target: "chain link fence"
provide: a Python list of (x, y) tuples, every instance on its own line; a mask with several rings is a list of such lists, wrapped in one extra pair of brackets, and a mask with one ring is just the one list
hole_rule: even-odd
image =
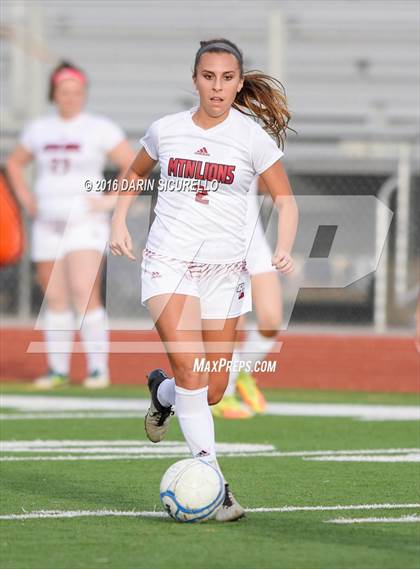
[[(368, 270), (369, 245), (366, 241), (373, 239), (375, 228), (371, 216), (361, 220), (361, 227), (356, 227), (347, 249), (335, 254), (328, 255), (331, 238), (330, 234), (317, 232), (317, 247), (327, 251), (328, 263), (323, 275), (321, 285), (309, 286), (314, 278), (307, 254), (299, 249), (299, 237), (295, 253), (296, 273), (304, 284), (297, 296), (291, 315), (291, 323), (297, 323), (369, 325), (373, 322), (375, 273), (371, 272), (360, 278), (356, 276)], [(320, 174), (300, 174), (295, 171), (289, 175), (289, 179), (301, 209), (300, 227), (314, 223), (311, 217), (316, 214), (314, 204), (323, 210), (330, 210), (331, 219), (345, 219), (354, 214), (351, 210), (353, 202), (343, 202), (335, 198), (362, 196), (376, 196), (389, 176), (382, 175)], [(394, 215), (388, 236), (389, 247), (387, 276), (389, 288), (387, 303), (387, 319), (389, 325), (412, 327), (419, 268), (419, 175), (415, 172), (410, 182), (409, 224), (406, 228), (408, 235), (408, 282), (411, 292), (403, 302), (396, 297), (394, 283), (396, 276), (396, 216)], [(113, 328), (128, 327), (148, 317), (147, 311), (140, 303), (140, 261), (135, 263), (109, 255), (103, 275), (103, 296)], [(0, 306), (2, 316), (17, 322), (36, 318), (41, 307), (42, 295), (36, 280), (35, 268), (29, 257), (30, 243), (30, 225), (26, 219), (28, 243), (24, 257), (16, 264), (0, 270)], [(156, 195), (144, 194), (137, 199), (130, 211), (128, 223), (133, 240), (137, 258), (141, 259), (141, 254), (153, 216), (153, 209)], [(275, 241), (274, 221), (269, 222), (272, 212), (271, 199), (264, 199), (262, 210), (262, 221), (267, 230), (267, 239), (273, 248)], [(397, 203), (395, 193), (390, 203), (390, 209), (396, 213)], [(333, 286), (340, 282), (353, 282), (347, 286)], [(113, 172), (107, 172), (107, 177), (112, 177)]]

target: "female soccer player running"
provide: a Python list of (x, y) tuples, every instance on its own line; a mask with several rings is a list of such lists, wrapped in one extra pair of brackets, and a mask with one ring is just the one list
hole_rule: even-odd
[[(287, 271), (292, 265), (290, 254), (297, 223), (297, 209), (285, 172), (279, 160), (283, 154), (266, 131), (247, 114), (255, 115), (279, 142), (286, 127), (289, 115), (282, 95), (275, 80), (257, 72), (244, 74), (242, 54), (232, 42), (223, 39), (202, 42), (195, 58), (193, 80), (199, 95), (199, 106), (187, 111), (165, 116), (152, 124), (142, 140), (143, 146), (127, 174), (127, 188), (147, 177), (158, 161), (161, 169), (161, 189), (155, 210), (156, 216), (149, 233), (142, 263), (142, 302), (146, 303), (169, 357), (174, 377), (168, 377), (164, 370), (156, 369), (147, 376), (152, 401), (145, 419), (146, 433), (150, 440), (157, 443), (164, 438), (174, 405), (183, 434), (193, 456), (202, 458), (217, 467), (213, 418), (209, 406), (220, 402), (227, 384), (228, 372), (218, 362), (231, 359), (238, 317), (251, 309), (250, 281), (245, 261), (247, 193), (254, 177), (258, 174), (262, 177), (280, 211), (281, 227), (273, 262), (280, 271)], [(126, 214), (136, 194), (121, 191), (113, 216), (110, 246), (113, 253), (134, 259), (131, 238), (126, 225)], [(225, 482), (225, 502), (216, 514), (219, 521), (230, 521), (242, 517), (244, 512)], [(174, 181), (189, 181), (195, 183), (195, 191), (163, 191)], [(198, 369), (196, 363), (206, 359), (208, 367)]]
[[(68, 382), (69, 364), (75, 326), (75, 311), (82, 322), (80, 332), (87, 349), (88, 374), (83, 385), (89, 388), (102, 388), (109, 384), (108, 365), (108, 336), (105, 311), (100, 298), (100, 268), (109, 233), (109, 212), (116, 203), (116, 194), (112, 197), (97, 192), (87, 193), (85, 183), (90, 181), (93, 190), (99, 188), (105, 162), (108, 158), (118, 166), (123, 174), (135, 156), (121, 129), (107, 118), (84, 112), (87, 90), (87, 79), (83, 71), (64, 61), (50, 75), (49, 100), (54, 103), (57, 113), (36, 119), (25, 128), (19, 144), (7, 160), (7, 169), (10, 180), (19, 201), (33, 221), (32, 230), (32, 260), (36, 263), (38, 279), (47, 303), (44, 326), (47, 347), (48, 373), (34, 382), (38, 388), (47, 389), (64, 385)], [(28, 188), (23, 175), (24, 168), (34, 159), (36, 165), (36, 176), (33, 194)], [(60, 352), (53, 346), (60, 342)], [(98, 345), (97, 353), (91, 348)]]

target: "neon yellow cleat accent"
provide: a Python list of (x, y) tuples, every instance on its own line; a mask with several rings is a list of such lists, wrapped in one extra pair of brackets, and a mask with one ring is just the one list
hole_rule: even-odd
[(110, 381), (109, 377), (107, 373), (101, 373), (98, 371), (94, 371), (89, 374), (85, 379), (83, 383), (83, 386), (88, 389), (102, 389), (107, 387), (110, 385)]
[(260, 414), (264, 413), (267, 405), (265, 398), (261, 391), (258, 387), (255, 378), (251, 375), (242, 371), (238, 377), (236, 385), (237, 391), (245, 403), (256, 413)]
[(46, 390), (60, 388), (65, 387), (69, 385), (69, 378), (65, 375), (57, 373), (51, 370), (49, 370), (46, 375), (43, 376), (36, 379), (33, 384), (36, 389), (42, 390)]
[(247, 419), (252, 417), (253, 415), (252, 411), (246, 407), (234, 396), (225, 396), (218, 404), (211, 406), (213, 416), (226, 419)]

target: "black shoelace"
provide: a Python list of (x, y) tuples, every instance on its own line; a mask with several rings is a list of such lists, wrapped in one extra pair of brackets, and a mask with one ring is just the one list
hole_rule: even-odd
[(225, 487), (225, 497), (223, 502), (223, 506), (226, 507), (231, 507), (233, 504), (232, 498), (228, 484), (226, 484)]
[(157, 411), (153, 413), (152, 412), (150, 416), (157, 417), (157, 423), (156, 421), (157, 426), (162, 426), (169, 415), (173, 415), (175, 413), (174, 412), (171, 407), (168, 408), (162, 411)]

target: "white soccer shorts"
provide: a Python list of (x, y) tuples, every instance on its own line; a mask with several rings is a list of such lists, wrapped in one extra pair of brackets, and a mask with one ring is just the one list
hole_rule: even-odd
[(145, 249), (143, 253), (141, 282), (142, 284), (141, 301), (144, 306), (149, 298), (162, 294), (171, 294), (175, 293), (193, 296), (200, 299), (202, 319), (223, 319), (237, 317), (252, 310), (252, 302), (250, 277), (245, 261), (226, 264), (213, 264), (190, 262), (176, 259)]
[(35, 220), (32, 229), (32, 241), (31, 256), (32, 260), (36, 262), (62, 259), (67, 253), (79, 250), (96, 250), (103, 253), (106, 247), (109, 236), (109, 224), (102, 219), (90, 218), (79, 223), (68, 224), (64, 221), (42, 220)]

